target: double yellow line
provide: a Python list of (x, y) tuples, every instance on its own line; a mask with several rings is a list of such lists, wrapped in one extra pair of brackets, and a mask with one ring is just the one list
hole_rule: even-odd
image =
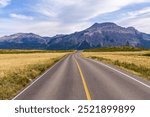
[(87, 86), (87, 84), (85, 80), (84, 76), (80, 67), (76, 59), (75, 60), (75, 61), (77, 65), (79, 71), (82, 81), (84, 88), (86, 94), (87, 100), (91, 100), (91, 96), (89, 90)]

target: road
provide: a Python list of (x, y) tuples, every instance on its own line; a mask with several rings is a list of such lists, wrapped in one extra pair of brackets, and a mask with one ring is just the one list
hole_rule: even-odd
[(42, 75), (33, 82), (26, 88), (17, 95), (14, 99), (15, 100), (92, 100), (124, 100), (133, 99), (135, 100), (150, 99), (150, 83), (147, 81), (143, 80), (124, 71), (114, 67), (115, 66), (107, 65), (106, 64), (90, 59), (82, 58), (79, 53), (75, 53), (68, 56), (61, 60), (48, 70)]

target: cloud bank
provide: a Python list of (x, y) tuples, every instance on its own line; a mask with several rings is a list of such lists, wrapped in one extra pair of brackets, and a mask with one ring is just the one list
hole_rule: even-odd
[(0, 10), (2, 9), (9, 4), (9, 6), (14, 6), (13, 9), (8, 7), (6, 11), (7, 11), (8, 16), (3, 14), (0, 11), (0, 15), (2, 15), (1, 21), (0, 22), (0, 26), (1, 24), (0, 30), (4, 30), (0, 31), (0, 35), (4, 35), (4, 33), (3, 32), (6, 31), (5, 35), (6, 34), (12, 32), (10, 33), (15, 33), (19, 31), (22, 32), (31, 32), (47, 36), (51, 36), (62, 33), (70, 33), (76, 31), (82, 30), (88, 27), (94, 23), (97, 22), (105, 22), (106, 20), (112, 22), (112, 21), (117, 23), (123, 26), (134, 26), (140, 30), (145, 32), (150, 33), (150, 31), (146, 28), (150, 26), (150, 6), (150, 1), (148, 0), (119, 0), (121, 1), (115, 0), (103, 0), (105, 1), (99, 0), (32, 0), (32, 4), (30, 0), (26, 0), (24, 3), (22, 7), (22, 11), (20, 11), (20, 5), (10, 4), (10, 2), (10, 0), (0, 0), (0, 6), (2, 7)]
[(8, 5), (11, 1), (12, 0), (0, 0), (0, 7), (4, 7)]

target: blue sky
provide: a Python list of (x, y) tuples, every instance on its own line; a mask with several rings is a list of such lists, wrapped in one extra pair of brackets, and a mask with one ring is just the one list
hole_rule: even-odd
[(0, 0), (0, 36), (9, 35), (15, 33), (23, 32), (26, 33), (30, 32), (38, 34), (44, 36), (53, 36), (57, 34), (66, 34), (82, 30), (89, 27), (96, 22), (100, 23), (105, 22), (114, 22), (124, 27), (133, 26), (139, 30), (146, 33), (150, 33), (149, 26), (150, 28), (150, 0)]

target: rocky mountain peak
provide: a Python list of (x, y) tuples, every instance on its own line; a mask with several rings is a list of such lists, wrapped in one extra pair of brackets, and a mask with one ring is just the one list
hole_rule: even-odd
[(90, 28), (96, 28), (109, 27), (114, 27), (118, 26), (114, 23), (110, 22), (105, 22), (107, 23), (97, 23), (93, 24)]
[(32, 38), (32, 37), (37, 38), (42, 38), (40, 36), (33, 33), (18, 33), (10, 36), (14, 37), (18, 37), (17, 38), (21, 37)]
[(31, 38), (42, 39), (42, 37), (33, 33), (17, 33), (9, 36), (5, 36), (1, 38), (0, 39), (3, 40), (12, 40), (26, 38)]
[(134, 27), (128, 27), (126, 29), (134, 32), (138, 32), (137, 31)]
[(116, 29), (119, 29), (121, 27), (116, 24), (111, 22), (107, 22), (105, 23), (96, 23), (92, 25), (92, 26), (87, 29), (86, 30), (86, 31), (91, 32), (95, 32), (108, 31)]
[(122, 27), (114, 23), (110, 22), (107, 22), (103, 23), (96, 23), (94, 24), (90, 27), (82, 31), (76, 32), (71, 34), (63, 35), (57, 35), (53, 37), (42, 37), (38, 35), (31, 33), (18, 33), (13, 35), (7, 36), (0, 38), (0, 48), (4, 48), (4, 49), (8, 48), (12, 49), (14, 48), (23, 49), (27, 48), (34, 49), (79, 49), (93, 48), (102, 47), (121, 46), (126, 46), (141, 47), (150, 48), (150, 35), (145, 33), (140, 32), (133, 27), (127, 27), (129, 28)]

